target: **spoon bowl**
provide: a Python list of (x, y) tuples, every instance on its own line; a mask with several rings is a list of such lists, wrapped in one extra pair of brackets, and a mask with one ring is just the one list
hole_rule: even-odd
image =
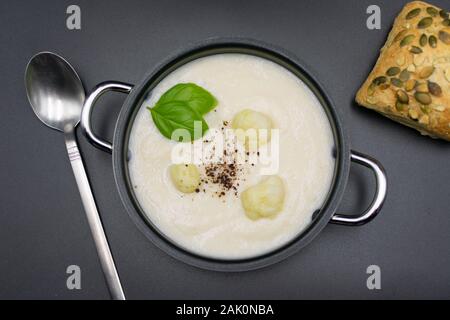
[(72, 67), (65, 59), (58, 55), (50, 52), (41, 52), (32, 57), (27, 66), (25, 74), (25, 83), (28, 99), (36, 116), (46, 125), (51, 128), (59, 131), (66, 132), (73, 129), (79, 122), (82, 109), (85, 98), (85, 91), (80, 78)]

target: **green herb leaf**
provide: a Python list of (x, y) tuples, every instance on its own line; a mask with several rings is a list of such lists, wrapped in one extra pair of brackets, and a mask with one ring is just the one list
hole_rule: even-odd
[[(181, 142), (186, 142), (197, 139), (203, 136), (208, 129), (208, 126), (200, 114), (189, 106), (186, 102), (180, 101), (169, 101), (161, 104), (158, 102), (155, 107), (149, 108), (153, 120), (158, 129), (165, 137)], [(177, 131), (181, 129), (185, 131)], [(178, 136), (174, 136), (175, 133)]]
[(166, 103), (170, 101), (177, 101), (184, 102), (198, 113), (201, 115), (203, 115), (214, 109), (215, 106), (217, 106), (217, 101), (213, 95), (206, 90), (199, 86), (193, 83), (181, 83), (176, 85), (163, 94), (157, 103), (157, 105)]
[(153, 121), (161, 133), (168, 138), (177, 141), (185, 142), (195, 140), (202, 137), (208, 129), (208, 125), (204, 120), (202, 116), (212, 110), (217, 105), (217, 101), (214, 96), (204, 89), (193, 83), (181, 83), (176, 85), (163, 94), (153, 108), (149, 108)]

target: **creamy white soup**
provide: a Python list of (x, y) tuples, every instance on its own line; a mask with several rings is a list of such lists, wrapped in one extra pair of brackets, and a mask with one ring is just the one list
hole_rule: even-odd
[[(331, 187), (335, 164), (332, 151), (334, 145), (331, 127), (325, 112), (314, 94), (299, 78), (283, 67), (266, 59), (244, 54), (219, 54), (198, 59), (184, 65), (171, 73), (157, 85), (139, 110), (132, 127), (129, 143), (130, 154), (129, 171), (135, 195), (144, 212), (156, 227), (169, 239), (186, 250), (207, 257), (225, 259), (239, 259), (259, 256), (281, 247), (300, 234), (310, 223), (314, 212), (322, 206)], [(203, 180), (195, 192), (186, 194), (181, 192), (175, 187), (170, 175), (170, 168), (172, 164), (172, 151), (177, 142), (165, 138), (156, 127), (147, 108), (154, 106), (163, 93), (178, 83), (195, 83), (214, 95), (218, 103), (214, 110), (203, 116), (211, 129), (200, 139), (210, 146), (215, 143), (212, 129), (227, 130), (235, 115), (243, 110), (250, 109), (267, 115), (279, 133), (279, 166), (275, 174), (284, 185), (284, 199), (281, 211), (274, 217), (251, 220), (244, 210), (241, 198), (242, 193), (263, 180), (261, 167), (265, 165), (255, 161), (244, 162), (233, 168), (232, 181), (224, 184), (220, 179), (214, 182), (208, 170), (222, 170), (220, 165), (197, 165)], [(276, 141), (270, 140), (268, 147)]]

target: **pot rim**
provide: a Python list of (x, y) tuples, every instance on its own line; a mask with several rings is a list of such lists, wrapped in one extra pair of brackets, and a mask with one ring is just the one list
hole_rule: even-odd
[[(311, 242), (328, 223), (336, 211), (344, 193), (350, 169), (350, 152), (349, 141), (339, 115), (332, 100), (323, 88), (322, 84), (311, 74), (311, 68), (294, 55), (281, 48), (256, 40), (244, 38), (212, 38), (194, 44), (178, 51), (158, 65), (137, 85), (133, 89), (126, 99), (119, 114), (114, 133), (113, 146), (113, 168), (115, 181), (122, 201), (128, 214), (142, 233), (156, 246), (171, 256), (188, 264), (204, 269), (216, 271), (234, 272), (247, 271), (262, 268), (279, 262), (294, 254)], [(150, 87), (154, 87), (169, 73), (183, 64), (203, 56), (226, 52), (247, 53), (265, 57), (287, 68), (298, 76), (313, 92), (319, 100), (327, 115), (334, 135), (336, 164), (332, 186), (321, 210), (313, 216), (313, 220), (308, 227), (300, 232), (297, 237), (281, 247), (270, 252), (253, 258), (233, 260), (210, 258), (188, 251), (168, 238), (153, 224), (140, 207), (130, 187), (127, 166), (127, 157), (129, 130), (141, 103), (148, 93)]]

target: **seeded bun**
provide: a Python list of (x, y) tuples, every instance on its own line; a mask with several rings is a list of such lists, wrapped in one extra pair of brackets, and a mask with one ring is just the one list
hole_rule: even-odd
[(448, 12), (430, 4), (419, 1), (407, 3), (396, 19), (392, 29), (378, 59), (377, 63), (356, 95), (357, 103), (367, 108), (372, 109), (393, 120), (413, 128), (425, 135), (450, 141), (450, 21)]

